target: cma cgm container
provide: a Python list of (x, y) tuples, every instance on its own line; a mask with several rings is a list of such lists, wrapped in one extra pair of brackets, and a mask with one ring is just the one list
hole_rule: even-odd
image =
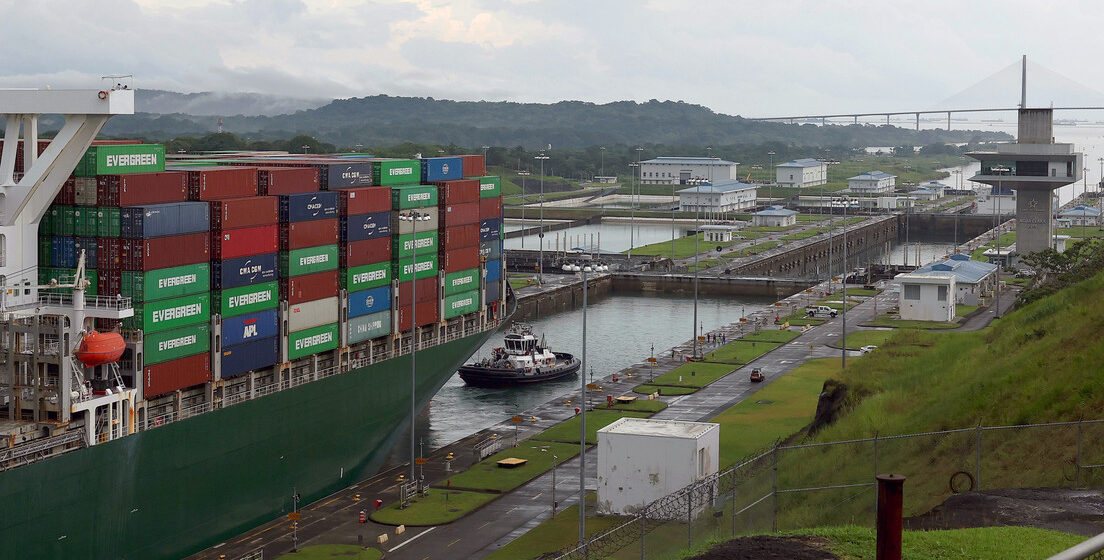
[(391, 263), (386, 261), (377, 263), (342, 269), (341, 287), (348, 291), (353, 292), (390, 284), (391, 276)]
[(373, 184), (378, 185), (388, 186), (395, 185), (403, 185), (419, 183), (421, 175), (421, 165), (418, 160), (390, 159), (381, 159), (371, 161), (372, 168)]
[(187, 201), (187, 177), (185, 173), (177, 171), (156, 173), (145, 173), (126, 175), (101, 175), (96, 178), (97, 190), (97, 205), (102, 206), (133, 206)]
[(222, 260), (217, 260), (212, 263), (212, 289), (227, 289), (271, 281), (277, 279), (277, 252), (253, 255)]
[(443, 318), (447, 319), (473, 312), (478, 311), (480, 304), (480, 293), (478, 289), (477, 290), (465, 292), (445, 297), (444, 299)]
[(209, 207), (205, 202), (180, 202), (122, 208), (120, 212), (121, 236), (131, 238), (146, 238), (161, 237), (208, 231), (210, 226)]
[(188, 196), (190, 200), (205, 201), (228, 198), (254, 196), (258, 194), (256, 169), (251, 167), (223, 166), (219, 167), (197, 168), (187, 169), (188, 181)]
[(338, 323), (332, 323), (296, 332), (291, 332), (288, 336), (288, 358), (292, 360), (313, 354), (336, 349), (338, 344)]
[(333, 297), (296, 304), (288, 305), (288, 330), (294, 332), (323, 325), (337, 321), (339, 313), (339, 297)]
[(438, 191), (436, 186), (432, 185), (416, 185), (397, 186), (392, 188), (392, 208), (398, 210), (403, 210), (416, 208), (433, 207), (438, 206)]
[(216, 293), (212, 301), (213, 305), (212, 312), (227, 317), (267, 310), (276, 308), (279, 304), (278, 281), (272, 281), (258, 284), (222, 290)]
[(160, 172), (165, 171), (165, 147), (160, 144), (127, 144), (123, 145), (93, 145), (78, 162), (74, 170), (74, 175), (80, 177), (89, 177), (103, 175)]
[(479, 187), (480, 183), (478, 179), (458, 179), (460, 180), (445, 181), (436, 183), (438, 190), (440, 203), (447, 204), (454, 204), (479, 201), (480, 193)]
[(141, 304), (134, 305), (134, 316), (123, 320), (124, 328), (128, 330), (143, 330), (147, 334), (199, 323), (207, 323), (210, 319), (211, 300), (209, 292), (182, 297), (156, 301), (148, 301)]
[(209, 354), (205, 352), (199, 354), (153, 365), (147, 365), (143, 371), (143, 396), (148, 399), (163, 394), (211, 381), (211, 375)]
[(412, 300), (412, 296), (415, 301), (420, 302), (438, 299), (439, 295), (438, 290), (438, 279), (435, 277), (429, 277), (417, 280), (413, 283), (409, 281), (398, 284), (396, 295), (400, 306), (408, 306)]
[(224, 317), (221, 324), (222, 346), (232, 346), (266, 338), (274, 337), (279, 334), (277, 309), (270, 309), (229, 317)]
[(110, 250), (117, 250), (122, 269), (147, 271), (209, 261), (211, 256), (209, 235), (205, 233), (195, 233), (185, 235), (147, 239), (102, 238), (109, 244), (116, 243), (119, 248)]
[(339, 291), (338, 270), (331, 270), (316, 273), (289, 277), (280, 279), (280, 297), (291, 304), (295, 304), (337, 296)]
[(482, 155), (462, 155), (461, 158), (463, 162), (463, 177), (480, 177), (486, 175), (485, 157)]
[(222, 379), (231, 378), (255, 370), (274, 365), (279, 361), (279, 337), (274, 336), (233, 345), (225, 345), (219, 355), (219, 374)]
[(432, 324), (437, 322), (439, 317), (438, 312), (438, 302), (435, 300), (417, 303), (414, 307), (408, 306), (399, 307), (394, 315), (394, 320), (397, 325), (397, 330), (401, 332), (411, 330), (412, 326), (412, 322), (416, 321), (418, 326), (422, 326)]
[(319, 180), (319, 170), (313, 167), (263, 167), (257, 168), (258, 186), (258, 194), (270, 196), (318, 191), (320, 187)]
[(278, 201), (275, 197), (259, 196), (246, 197), (213, 201), (209, 202), (210, 210), (210, 227), (212, 231), (263, 226), (277, 224), (279, 215)]
[(340, 242), (345, 243), (391, 236), (391, 212), (385, 211), (376, 213), (342, 216), (340, 220)]
[(376, 338), (390, 334), (392, 329), (392, 315), (390, 309), (358, 317), (351, 317), (347, 322), (347, 334), (346, 343), (353, 344)]
[(486, 219), (480, 221), (480, 241), (489, 241), (499, 239), (501, 235), (501, 219)]
[(219, 232), (212, 232), (212, 257), (216, 260), (224, 260), (259, 254), (273, 253), (279, 250), (279, 229), (277, 225), (255, 227), (226, 230)]
[(377, 313), (391, 308), (391, 289), (388, 285), (376, 288), (350, 293), (348, 296), (348, 317), (351, 318)]
[(341, 246), (340, 263), (341, 268), (352, 268), (365, 265), (383, 262), (391, 260), (392, 246), (390, 237), (381, 237), (383, 238), (371, 239), (362, 241), (350, 242)]
[(365, 187), (373, 184), (373, 168), (371, 162), (359, 161), (349, 158), (337, 163), (316, 164), (319, 168), (321, 179), (321, 189), (332, 190), (346, 188)]
[(334, 192), (321, 191), (317, 192), (280, 195), (280, 222), (294, 222), (333, 218), (338, 217), (338, 195)]
[(339, 218), (324, 219), (285, 223), (280, 223), (279, 249), (283, 251), (335, 244), (339, 242)]
[(165, 362), (197, 354), (209, 352), (211, 339), (210, 326), (206, 324), (196, 324), (175, 329), (147, 334), (143, 340), (143, 364), (150, 365)]
[(206, 292), (210, 290), (210, 263), (202, 263), (147, 271), (125, 271), (121, 273), (119, 291), (123, 296), (132, 298), (134, 303), (179, 297)]
[(501, 182), (499, 177), (495, 176), (484, 176), (478, 178), (480, 182), (480, 198), (486, 198), (501, 197)]
[(496, 260), (500, 260), (502, 253), (502, 245), (500, 240), (479, 242), (479, 252), (481, 259), (485, 261)]
[(390, 188), (379, 186), (365, 188), (345, 189), (337, 191), (339, 198), (339, 211), (342, 216), (374, 213), (390, 210), (392, 205)]
[(444, 295), (448, 296), (467, 291), (478, 289), (480, 282), (480, 269), (477, 267), (470, 269), (446, 274), (444, 277)]
[(421, 159), (421, 177), (423, 182), (432, 182), (445, 181), (459, 179), (463, 177), (463, 163), (461, 157), (434, 157)]

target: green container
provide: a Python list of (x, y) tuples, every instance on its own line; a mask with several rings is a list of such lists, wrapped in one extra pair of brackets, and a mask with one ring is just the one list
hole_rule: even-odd
[(201, 323), (208, 323), (210, 319), (211, 299), (209, 292), (182, 297), (156, 301), (150, 301), (134, 305), (134, 317), (124, 319), (123, 327), (129, 330), (142, 330), (148, 334)]
[(480, 285), (480, 267), (471, 269), (447, 274), (444, 277), (444, 296), (453, 295), (473, 290), (478, 290)]
[(419, 182), (421, 177), (421, 165), (419, 160), (403, 159), (385, 159), (372, 161), (373, 184), (383, 186), (392, 185), (415, 184)]
[(320, 246), (279, 252), (279, 273), (281, 277), (296, 276), (337, 269), (339, 252), (338, 245)]
[[(89, 285), (85, 289), (86, 296), (93, 296), (98, 295), (98, 270), (94, 269), (87, 269), (86, 267), (85, 274), (86, 280), (89, 280)], [(75, 275), (75, 270), (73, 272)]]
[(99, 237), (119, 237), (121, 232), (120, 223), (120, 208), (116, 207), (96, 207), (97, 214), (96, 235)]
[(414, 255), (415, 245), (419, 256), (433, 254), (435, 255), (438, 251), (438, 233), (435, 229), (434, 231), (429, 231), (399, 235), (392, 238), (392, 257), (408, 257)]
[(123, 296), (132, 298), (134, 303), (180, 297), (193, 294), (209, 292), (210, 288), (210, 264), (205, 263), (181, 266), (144, 272), (122, 271), (120, 290)]
[[(50, 263), (52, 255), (52, 243), (51, 236), (46, 236), (44, 237), (40, 235), (38, 239), (38, 263)], [(40, 278), (44, 269), (41, 265), (39, 269), (40, 273)]]
[(480, 198), (492, 198), (501, 196), (501, 181), (499, 177), (495, 176), (485, 176), (483, 177), (478, 177), (480, 184)]
[(149, 334), (144, 337), (143, 358), (144, 365), (151, 365), (198, 354), (209, 352), (211, 339), (210, 326), (206, 324), (198, 324), (185, 327)]
[(165, 168), (165, 147), (160, 144), (132, 144), (128, 145), (110, 145), (92, 146), (78, 163), (73, 174), (79, 177), (90, 177), (98, 175), (108, 175), (155, 172), (162, 172)]
[(432, 185), (408, 185), (406, 186), (399, 186), (392, 188), (392, 208), (399, 210), (426, 207), (437, 207), (438, 199), (437, 187)]
[(84, 237), (96, 237), (98, 228), (97, 219), (98, 221), (98, 215), (95, 208), (89, 207), (75, 207), (73, 210), (73, 235)]
[(480, 305), (480, 292), (479, 289), (444, 297), (444, 304), (443, 315), (446, 319), (455, 317), (472, 312), (477, 311)]
[(341, 277), (342, 287), (349, 292), (354, 292), (362, 290), (390, 284), (391, 276), (391, 265), (390, 261), (380, 263), (365, 265), (348, 269)]
[(73, 206), (53, 206), (50, 211), (54, 223), (52, 229), (52, 234), (60, 236), (69, 236), (73, 235), (75, 218)]
[[(438, 270), (438, 258), (436, 254), (422, 256), (420, 253), (417, 257), (417, 279), (436, 277)], [(392, 277), (400, 282), (410, 281), (412, 279), (414, 262), (412, 256), (393, 260), (392, 269)]]
[(213, 301), (213, 313), (217, 313), (225, 318), (274, 308), (278, 307), (279, 297), (278, 280), (254, 285), (245, 286), (219, 291)]
[(322, 352), (336, 349), (338, 344), (338, 324), (334, 323), (290, 333), (288, 337), (288, 359), (295, 359)]

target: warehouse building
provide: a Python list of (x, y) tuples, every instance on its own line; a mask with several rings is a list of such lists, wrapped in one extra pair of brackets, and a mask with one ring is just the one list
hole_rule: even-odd
[(640, 162), (640, 180), (642, 184), (661, 184), (688, 185), (692, 179), (702, 179), (711, 181), (715, 183), (724, 180), (736, 180), (738, 163), (717, 158), (705, 157), (659, 157)]
[(776, 165), (776, 182), (783, 186), (804, 188), (826, 184), (828, 164), (811, 158), (803, 158)]
[(1079, 204), (1059, 214), (1059, 221), (1070, 226), (1096, 226), (1100, 225), (1101, 210), (1090, 206)]
[(753, 215), (753, 226), (780, 227), (788, 227), (796, 224), (796, 216), (798, 212), (793, 210), (787, 209), (781, 206), (772, 206), (758, 212)]
[(969, 255), (961, 254), (956, 254), (947, 259), (927, 264), (914, 271), (912, 275), (953, 275), (955, 279), (955, 302), (966, 305), (977, 305), (996, 288), (998, 265), (985, 262), (971, 260)]
[(737, 180), (726, 180), (702, 184), (677, 191), (679, 198), (679, 209), (683, 212), (707, 212), (720, 213), (746, 210), (755, 208), (757, 195), (757, 186), (741, 182)]
[(848, 191), (854, 194), (880, 194), (890, 192), (894, 190), (896, 176), (885, 173), (881, 171), (870, 171), (854, 177), (848, 178)]
[(952, 322), (955, 318), (955, 304), (954, 295), (956, 284), (956, 276), (948, 273), (906, 273), (897, 275), (896, 279), (900, 284), (899, 311), (901, 319), (906, 320)]

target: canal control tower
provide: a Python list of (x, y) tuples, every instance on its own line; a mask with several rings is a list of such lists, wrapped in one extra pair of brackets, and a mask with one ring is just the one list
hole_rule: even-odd
[(966, 154), (981, 162), (981, 170), (970, 180), (990, 185), (1001, 191), (1016, 189), (1016, 250), (1021, 255), (1050, 248), (1053, 237), (1053, 192), (1061, 187), (1082, 180), (1083, 154), (1074, 150), (1073, 144), (1053, 142), (1053, 109), (1030, 109), (1021, 104), (1018, 117), (1018, 134), (1016, 143), (1002, 144), (994, 151), (973, 152)]

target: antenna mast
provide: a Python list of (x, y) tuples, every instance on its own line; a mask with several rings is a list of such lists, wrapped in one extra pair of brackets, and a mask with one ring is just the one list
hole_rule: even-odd
[(1021, 98), (1020, 109), (1026, 109), (1026, 53), (1022, 57), (1022, 66), (1021, 89)]

